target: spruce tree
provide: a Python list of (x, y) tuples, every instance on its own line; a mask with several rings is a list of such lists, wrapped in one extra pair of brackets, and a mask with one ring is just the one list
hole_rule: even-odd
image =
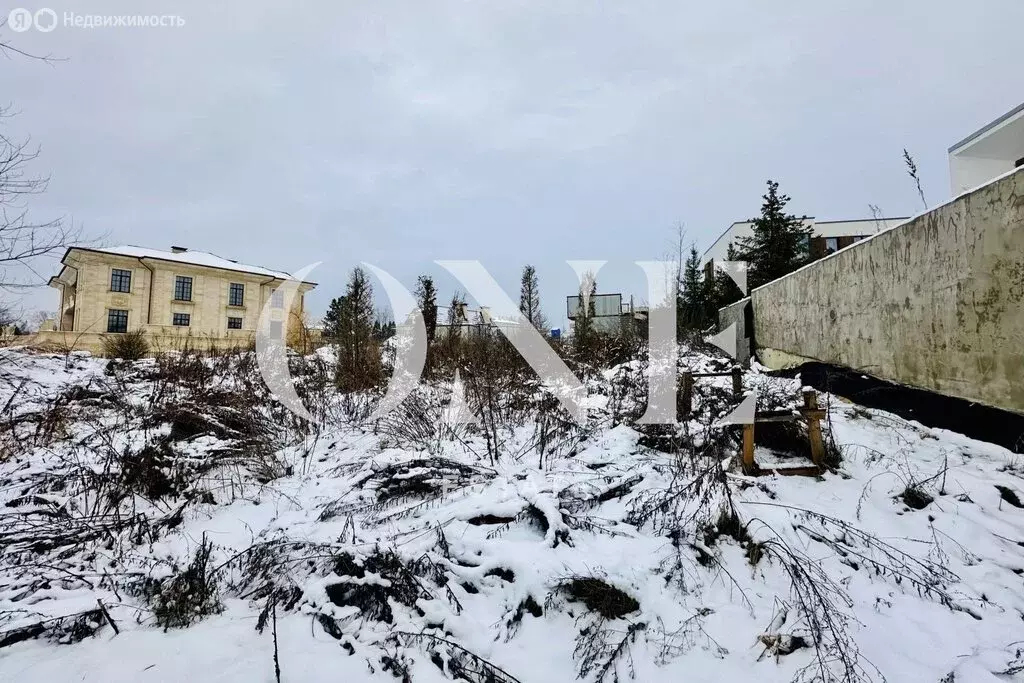
[(345, 303), (344, 296), (332, 298), (323, 320), (324, 331), (323, 333), (325, 340), (337, 341), (340, 331), (341, 320)]
[(532, 265), (526, 265), (523, 270), (521, 280), (520, 302), (519, 306), (520, 310), (530, 323), (540, 332), (545, 333), (547, 329), (547, 322), (541, 310), (538, 280), (535, 269)]
[(373, 335), (374, 310), (372, 286), (364, 270), (358, 267), (352, 271), (344, 296), (338, 298), (336, 334), (337, 348), (337, 384), (343, 390), (358, 390), (370, 388), (380, 380), (380, 359), (377, 345)]
[(433, 342), (435, 338), (437, 321), (437, 292), (432, 277), (425, 275), (421, 275), (418, 279), (415, 294), (416, 302), (422, 313), (427, 335), (428, 344)]
[(588, 272), (583, 277), (579, 290), (579, 308), (576, 313), (573, 329), (573, 347), (579, 358), (584, 359), (589, 359), (596, 344), (596, 332), (594, 328), (593, 319), (596, 315), (596, 279), (592, 273)]
[(749, 262), (748, 287), (752, 289), (790, 273), (808, 262), (808, 244), (814, 230), (804, 224), (805, 217), (799, 218), (794, 215), (786, 213), (785, 208), (791, 197), (778, 192), (778, 182), (767, 180), (768, 190), (764, 196), (760, 216), (752, 220), (752, 236), (739, 238), (739, 259)]
[(679, 304), (678, 315), (681, 328), (690, 331), (697, 331), (702, 330), (707, 326), (709, 305), (707, 300), (709, 291), (702, 275), (700, 256), (695, 246), (691, 246), (689, 255), (683, 266), (679, 291)]

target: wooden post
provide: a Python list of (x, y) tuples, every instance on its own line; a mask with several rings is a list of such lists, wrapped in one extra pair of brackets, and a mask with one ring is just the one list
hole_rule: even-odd
[(685, 371), (682, 377), (682, 408), (683, 416), (690, 416), (692, 412), (692, 397), (694, 380), (691, 372)]
[(743, 451), (742, 455), (743, 461), (743, 471), (748, 474), (753, 473), (756, 469), (756, 465), (754, 459), (754, 446), (755, 424), (743, 424)]
[(732, 370), (732, 377), (733, 393), (735, 398), (741, 398), (743, 393), (742, 375), (742, 371), (739, 366), (735, 366)]
[(825, 453), (820, 424), (820, 418), (817, 413), (818, 407), (817, 392), (813, 390), (806, 390), (803, 395), (808, 427), (808, 433), (811, 449), (812, 460), (817, 467), (822, 468), (824, 459)]

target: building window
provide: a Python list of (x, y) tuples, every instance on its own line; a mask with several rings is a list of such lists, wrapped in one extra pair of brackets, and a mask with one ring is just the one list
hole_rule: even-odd
[(826, 254), (831, 254), (838, 251), (838, 238), (831, 237), (825, 239)]
[(231, 283), (229, 286), (229, 306), (244, 306), (244, 284), (236, 283)]
[(238, 330), (242, 329), (242, 323), (243, 319), (240, 317), (228, 317), (227, 321), (227, 325), (228, 329), (234, 329)]
[(190, 326), (190, 314), (182, 313), (172, 313), (172, 322), (173, 326)]
[(282, 289), (278, 288), (273, 291), (271, 295), (271, 302), (272, 308), (279, 309), (284, 308), (284, 293)]
[(127, 333), (128, 311), (119, 309), (108, 309), (108, 316), (107, 333)]
[(174, 299), (180, 301), (192, 301), (192, 285), (193, 281), (192, 277), (184, 276), (176, 276), (174, 294)]
[(120, 292), (129, 293), (131, 288), (131, 271), (126, 269), (113, 268), (111, 272), (111, 279), (110, 290), (113, 292)]

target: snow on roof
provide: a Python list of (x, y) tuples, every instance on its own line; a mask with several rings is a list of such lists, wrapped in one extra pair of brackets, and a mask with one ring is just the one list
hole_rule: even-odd
[(139, 258), (148, 258), (249, 273), (271, 277), (286, 279), (291, 277), (289, 273), (282, 271), (277, 271), (258, 266), (244, 264), (206, 252), (189, 250), (185, 250), (178, 252), (166, 251), (130, 245), (109, 247), (91, 247), (84, 250), (122, 255)]

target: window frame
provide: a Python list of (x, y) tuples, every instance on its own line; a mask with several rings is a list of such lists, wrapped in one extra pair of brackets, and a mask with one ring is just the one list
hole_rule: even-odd
[[(129, 315), (129, 309), (107, 309), (108, 316), (107, 321), (107, 334), (122, 334), (127, 333), (128, 329)], [(116, 317), (119, 321), (123, 317), (123, 329), (112, 329), (112, 324)]]
[[(119, 293), (131, 293), (132, 279), (133, 271), (130, 269), (112, 267), (110, 277), (110, 292)], [(117, 281), (117, 287), (114, 286)]]
[[(175, 301), (192, 302), (192, 296), (193, 292), (194, 280), (192, 276), (179, 275), (175, 275), (174, 289), (173, 296)], [(182, 298), (179, 294), (185, 295), (186, 284), (187, 286), (187, 298)]]
[[(191, 313), (172, 312), (172, 327), (190, 327), (190, 323)], [(183, 320), (183, 322), (179, 322), (179, 320)]]
[(836, 252), (839, 250), (839, 237), (825, 237), (825, 254), (826, 256)]
[[(243, 329), (243, 318), (239, 316), (227, 316), (227, 330), (239, 330)], [(238, 321), (236, 326), (231, 325), (233, 321)]]
[[(243, 307), (245, 300), (245, 284), (241, 283), (229, 282), (228, 299), (228, 305), (235, 307)], [(235, 297), (236, 293), (238, 294), (238, 298)]]
[(272, 309), (284, 309), (284, 291), (279, 287), (271, 291), (270, 300)]

